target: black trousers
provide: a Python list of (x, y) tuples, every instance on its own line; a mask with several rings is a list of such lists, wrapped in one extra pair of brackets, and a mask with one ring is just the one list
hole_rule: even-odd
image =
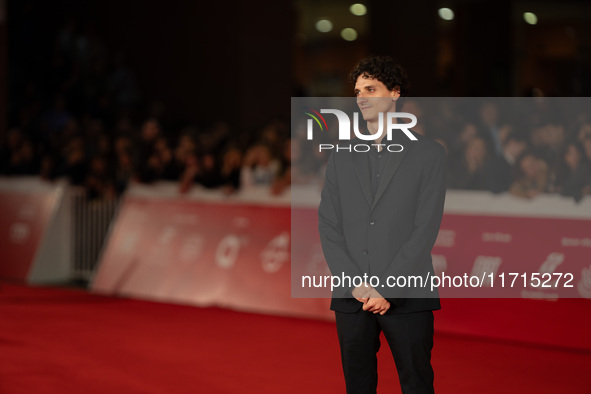
[(403, 314), (387, 314), (382, 316), (361, 310), (354, 313), (335, 312), (338, 336), (340, 345), (342, 364), (346, 382), (347, 394), (375, 394), (377, 389), (377, 353), (380, 347), (379, 335), (382, 330), (392, 352), (398, 373), (403, 394), (421, 394), (434, 393), (433, 383), (434, 377), (431, 361), (431, 351), (433, 347), (434, 320), (432, 311), (425, 311)]

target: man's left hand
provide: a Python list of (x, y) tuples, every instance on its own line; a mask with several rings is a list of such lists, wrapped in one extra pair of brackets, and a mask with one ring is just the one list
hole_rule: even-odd
[(390, 307), (390, 302), (383, 298), (369, 298), (369, 300), (363, 305), (362, 310), (372, 312), (376, 314), (384, 315)]

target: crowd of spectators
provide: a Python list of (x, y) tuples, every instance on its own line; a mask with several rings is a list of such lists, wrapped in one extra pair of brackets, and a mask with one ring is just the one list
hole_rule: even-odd
[(37, 175), (48, 181), (66, 177), (72, 185), (84, 187), (90, 198), (106, 197), (117, 198), (131, 182), (151, 183), (160, 180), (177, 181), (180, 193), (187, 193), (195, 183), (208, 188), (222, 188), (227, 194), (249, 185), (270, 184), (274, 193), (281, 193), (289, 184), (289, 129), (285, 122), (273, 118), (255, 132), (238, 134), (224, 120), (193, 126), (177, 126), (163, 115), (165, 106), (158, 102), (146, 104), (132, 69), (127, 66), (122, 55), (110, 52), (91, 23), (80, 24), (74, 17), (61, 26), (48, 50), (38, 40), (33, 43), (26, 40), (34, 26), (30, 26), (15, 47), (10, 63), (9, 128), (0, 146), (0, 176), (24, 176)]
[[(207, 188), (221, 188), (226, 194), (254, 185), (269, 185), (273, 194), (279, 194), (292, 183), (320, 182), (327, 155), (296, 132), (290, 137), (289, 126), (281, 120), (270, 121), (251, 138), (237, 139), (227, 123), (222, 121), (214, 123), (201, 132), (191, 127), (184, 128), (172, 138), (164, 132), (158, 118), (149, 118), (136, 130), (129, 118), (121, 117), (108, 132), (104, 119), (87, 115), (79, 119), (70, 112), (63, 95), (58, 94), (52, 108), (37, 110), (38, 117), (30, 117), (30, 108), (24, 106), (23, 124), (9, 130), (7, 140), (2, 152), (1, 172), (5, 175), (39, 175), (48, 181), (65, 175), (72, 184), (85, 186), (90, 197), (120, 195), (131, 181), (147, 183), (163, 180), (178, 182), (180, 193), (186, 193), (195, 183)], [(518, 197), (532, 198), (541, 193), (558, 193), (579, 200), (591, 193), (591, 125), (582, 113), (577, 122), (569, 127), (544, 117), (526, 126), (500, 120), (498, 105), (483, 101), (479, 110), (480, 118), (474, 121), (456, 120), (425, 122), (413, 130), (436, 139), (448, 151), (448, 187), (453, 189), (486, 190), (495, 193), (508, 192)], [(415, 102), (413, 111), (422, 111)]]
[[(521, 98), (439, 98), (423, 99), (406, 98), (400, 110), (417, 115), (418, 125), (411, 130), (434, 139), (443, 145), (448, 153), (447, 184), (449, 189), (477, 190), (495, 193), (509, 193), (517, 197), (531, 199), (541, 193), (553, 193), (571, 197), (578, 202), (586, 195), (591, 195), (591, 114), (588, 110), (591, 106), (591, 98), (561, 98), (525, 97)], [(301, 160), (294, 163), (294, 171), (299, 175), (312, 173), (319, 170), (318, 162), (326, 160), (321, 153), (307, 153), (306, 157), (301, 157), (305, 152), (298, 148), (297, 155)], [(301, 124), (293, 132), (297, 141), (292, 141), (292, 146), (307, 146), (309, 150), (318, 147), (318, 143), (310, 144), (306, 137), (305, 125)], [(328, 129), (338, 129), (338, 125), (328, 123)], [(329, 122), (335, 119), (331, 116), (326, 116)], [(324, 141), (333, 144), (344, 141)]]
[(578, 202), (586, 195), (591, 195), (591, 123), (587, 109), (591, 101), (557, 98), (519, 99), (477, 100), (478, 106), (474, 112), (478, 116), (472, 121), (464, 120), (457, 134), (446, 130), (435, 136), (448, 150), (448, 176), (450, 189), (487, 190), (495, 193), (508, 192), (518, 197), (532, 198), (541, 193), (556, 193), (573, 198)]
[[(131, 182), (149, 183), (161, 180), (178, 182), (179, 193), (186, 193), (196, 184), (209, 188), (221, 188), (226, 194), (254, 185), (269, 185), (272, 194), (280, 194), (292, 183), (320, 182), (327, 154), (319, 151), (296, 130), (291, 133), (288, 123), (277, 119), (271, 120), (253, 133), (238, 133), (224, 120), (196, 127), (180, 127), (169, 124), (162, 118), (162, 104), (149, 105), (138, 122), (137, 111), (141, 97), (134, 74), (120, 54), (111, 55), (90, 25), (82, 29), (70, 20), (58, 32), (46, 64), (26, 67), (22, 70), (11, 63), (11, 83), (9, 109), (10, 127), (1, 148), (0, 174), (11, 176), (38, 175), (49, 181), (61, 177), (67, 177), (72, 184), (85, 187), (90, 198), (119, 196)], [(508, 101), (474, 99), (472, 111), (461, 111), (441, 104), (436, 108), (426, 108), (424, 103), (408, 98), (402, 110), (416, 114), (420, 121), (413, 130), (438, 140), (448, 150), (448, 187), (456, 189), (485, 190), (495, 193), (509, 192), (518, 197), (532, 198), (541, 193), (558, 193), (579, 200), (591, 193), (591, 120), (588, 110), (589, 100), (558, 106), (555, 100), (529, 100), (534, 105), (525, 111), (516, 111)]]
[(9, 129), (7, 143), (2, 150), (1, 174), (11, 176), (37, 175), (48, 181), (63, 177), (67, 178), (72, 185), (84, 186), (90, 198), (104, 197), (115, 198), (121, 194), (131, 182), (150, 183), (158, 181), (177, 181), (179, 186), (179, 193), (186, 193), (196, 184), (209, 188), (221, 188), (225, 193), (230, 194), (247, 187), (257, 185), (269, 185), (273, 194), (280, 194), (291, 184), (291, 173), (289, 165), (291, 153), (288, 128), (284, 122), (276, 120), (267, 123), (251, 142), (243, 144), (232, 139), (229, 126), (221, 120), (201, 132), (190, 126), (181, 130), (177, 139), (173, 140), (164, 133), (158, 119), (148, 118), (136, 132), (128, 119), (121, 119), (113, 134), (103, 130), (98, 121), (92, 122), (95, 126), (82, 132), (78, 130), (78, 119), (69, 116), (65, 128), (55, 132), (54, 141), (50, 146), (43, 141), (37, 142), (18, 128)]

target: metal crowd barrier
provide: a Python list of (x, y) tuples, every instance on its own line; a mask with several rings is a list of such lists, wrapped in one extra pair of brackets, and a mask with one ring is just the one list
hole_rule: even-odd
[(70, 191), (69, 195), (71, 200), (72, 217), (72, 249), (71, 253), (73, 261), (72, 268), (72, 279), (87, 281), (91, 279), (101, 253), (102, 248), (110, 227), (112, 220), (117, 212), (119, 205), (119, 199), (88, 199), (84, 188), (80, 187), (70, 187)]

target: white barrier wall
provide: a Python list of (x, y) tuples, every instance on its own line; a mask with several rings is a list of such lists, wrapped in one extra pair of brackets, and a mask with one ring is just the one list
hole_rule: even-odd
[(0, 221), (2, 232), (0, 239), (2, 254), (0, 262), (0, 277), (30, 283), (42, 283), (63, 282), (70, 279), (72, 242), (70, 207), (66, 181), (51, 183), (32, 178), (0, 178)]

